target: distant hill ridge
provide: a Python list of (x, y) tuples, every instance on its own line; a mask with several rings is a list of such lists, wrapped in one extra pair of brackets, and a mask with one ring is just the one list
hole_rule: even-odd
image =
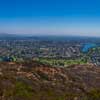
[(14, 34), (4, 33), (0, 33), (0, 39), (3, 40), (1, 39), (6, 39), (10, 40), (11, 38), (11, 40), (18, 39), (28, 39), (32, 40), (30, 39), (37, 40), (53, 40), (58, 41), (62, 40), (60, 41), (67, 40), (74, 40), (76, 41), (81, 40), (85, 40), (83, 39), (89, 40), (98, 39), (99, 41), (100, 38), (98, 37), (93, 37), (89, 36), (91, 37), (81, 36), (68, 36), (70, 35), (66, 36), (60, 36), (46, 35), (42, 35), (38, 36), (40, 35), (35, 36), (37, 35), (23, 34)]

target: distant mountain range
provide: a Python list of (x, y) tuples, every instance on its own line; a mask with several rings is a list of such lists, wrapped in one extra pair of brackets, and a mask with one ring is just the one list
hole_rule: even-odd
[(45, 36), (41, 36), (37, 35), (37, 36), (32, 35), (28, 35), (27, 33), (27, 35), (21, 34), (14, 34), (4, 33), (0, 33), (0, 40), (16, 40), (14, 39), (21, 40), (21, 39), (25, 40), (23, 39), (28, 40), (56, 40), (54, 41), (58, 40), (57, 41), (62, 40), (66, 41), (64, 40), (100, 40), (100, 38), (98, 37), (93, 37), (79, 36), (48, 36), (50, 35)]
[(3, 40), (5, 39), (8, 40), (20, 39), (24, 39), (28, 37), (27, 36), (14, 34), (2, 33), (0, 33), (0, 39)]

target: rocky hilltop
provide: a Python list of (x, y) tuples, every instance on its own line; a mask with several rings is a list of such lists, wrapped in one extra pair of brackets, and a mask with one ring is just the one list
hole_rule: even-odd
[(22, 62), (18, 63), (12, 62), (4, 62), (0, 63), (0, 100), (100, 100), (100, 67), (97, 67), (93, 65), (73, 65), (66, 68), (64, 68), (54, 67), (37, 62), (33, 62), (31, 61), (29, 62)]

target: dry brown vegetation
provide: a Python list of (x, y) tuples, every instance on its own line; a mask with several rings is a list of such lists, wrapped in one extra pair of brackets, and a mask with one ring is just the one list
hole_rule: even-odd
[(47, 65), (42, 64), (38, 62), (33, 62), (29, 61), (31, 62), (13, 63), (4, 62), (0, 63), (0, 100), (100, 100), (100, 67), (96, 67), (92, 65), (76, 65), (70, 66), (67, 68), (57, 68)]

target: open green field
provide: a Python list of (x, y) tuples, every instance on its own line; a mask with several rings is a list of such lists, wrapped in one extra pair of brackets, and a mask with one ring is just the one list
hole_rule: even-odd
[(66, 67), (70, 65), (83, 64), (87, 64), (89, 62), (85, 61), (87, 60), (82, 58), (78, 59), (73, 59), (75, 60), (69, 59), (71, 60), (63, 59), (53, 59), (43, 58), (39, 58), (36, 60), (42, 63), (56, 66), (65, 66)]

